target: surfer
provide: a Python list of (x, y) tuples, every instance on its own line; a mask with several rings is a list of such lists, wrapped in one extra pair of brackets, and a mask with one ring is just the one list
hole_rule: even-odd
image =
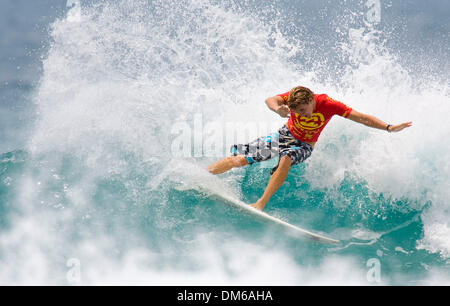
[(392, 132), (398, 132), (412, 125), (412, 121), (396, 125), (388, 124), (373, 116), (358, 112), (343, 103), (333, 99), (325, 94), (315, 94), (306, 87), (298, 86), (285, 93), (267, 98), (265, 102), (269, 108), (283, 118), (288, 118), (288, 122), (275, 133), (265, 137), (261, 137), (247, 144), (238, 144), (231, 147), (232, 156), (224, 158), (208, 166), (207, 170), (213, 174), (221, 174), (233, 168), (264, 161), (277, 156), (279, 157), (278, 165), (271, 170), (271, 177), (263, 194), (256, 203), (250, 205), (257, 209), (262, 210), (272, 196), (284, 182), (288, 174), (290, 167), (304, 161), (311, 156), (315, 145), (322, 131), (333, 116), (338, 115), (369, 127)]

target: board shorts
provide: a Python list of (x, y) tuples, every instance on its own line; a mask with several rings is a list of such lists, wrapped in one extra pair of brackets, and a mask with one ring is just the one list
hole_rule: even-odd
[[(231, 146), (230, 150), (233, 156), (241, 155), (245, 157), (250, 165), (256, 162), (265, 161), (278, 156), (280, 158), (285, 155), (290, 156), (293, 165), (303, 162), (311, 156), (313, 150), (312, 146), (304, 142), (298, 140), (294, 138), (287, 127), (283, 126), (277, 132), (265, 137), (261, 137), (247, 144), (238, 144)], [(278, 165), (272, 169), (271, 174), (275, 172), (278, 167)]]

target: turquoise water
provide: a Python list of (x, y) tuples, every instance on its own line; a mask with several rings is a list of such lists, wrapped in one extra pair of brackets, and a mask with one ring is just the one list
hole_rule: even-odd
[[(368, 19), (365, 3), (315, 4), (287, 1), (274, 5), (265, 2), (201, 1), (135, 1), (81, 2), (81, 7), (61, 8), (45, 30), (48, 40), (39, 61), (42, 70), (26, 89), (5, 87), (11, 98), (3, 106), (2, 118), (27, 118), (14, 135), (17, 125), (5, 125), (0, 167), (0, 284), (44, 284), (291, 285), (310, 284), (401, 285), (448, 284), (450, 279), (449, 171), (449, 144), (445, 141), (449, 127), (446, 115), (450, 110), (448, 75), (435, 69), (447, 65), (448, 18), (428, 25), (429, 9), (421, 11), (425, 27), (419, 27), (414, 11), (400, 16), (401, 7), (381, 1), (381, 21)], [(288, 222), (342, 240), (335, 246), (294, 238), (278, 228), (258, 222), (198, 191), (198, 184), (217, 187), (250, 204), (262, 195), (275, 161), (236, 169), (214, 178), (205, 173), (204, 167), (227, 154), (228, 145), (271, 133), (285, 123), (266, 108), (263, 99), (301, 84), (325, 93), (359, 110), (393, 123), (413, 120), (413, 127), (399, 134), (389, 134), (335, 117), (323, 133), (310, 159), (291, 169), (288, 178), (267, 205), (264, 211)], [(434, 46), (435, 53), (425, 56), (421, 48), (425, 41)], [(449, 8), (436, 0), (436, 15)], [(21, 102), (21, 112), (10, 112), (12, 105)], [(417, 32), (405, 32), (413, 23)], [(402, 33), (403, 42), (393, 42)]]

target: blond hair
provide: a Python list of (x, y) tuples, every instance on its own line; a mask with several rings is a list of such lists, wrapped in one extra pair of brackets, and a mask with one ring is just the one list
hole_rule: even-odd
[(309, 89), (305, 87), (299, 86), (290, 90), (288, 99), (287, 100), (287, 104), (291, 109), (295, 108), (300, 105), (305, 105), (309, 104), (312, 99), (314, 99), (314, 93)]

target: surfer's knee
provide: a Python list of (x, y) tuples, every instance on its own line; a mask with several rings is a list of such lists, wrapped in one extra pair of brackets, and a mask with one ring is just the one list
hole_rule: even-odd
[(292, 163), (292, 160), (290, 156), (286, 154), (286, 155), (281, 156), (280, 158), (279, 167), (283, 167), (282, 166), (286, 167), (290, 167)]
[(278, 165), (271, 170), (270, 175), (276, 174), (275, 173), (279, 170), (282, 172), (288, 172), (292, 164), (292, 158), (288, 155), (284, 155), (280, 157)]
[(221, 174), (228, 171), (233, 168), (245, 166), (248, 162), (245, 157), (241, 156), (230, 156), (232, 157), (227, 157), (220, 160), (212, 164), (206, 168), (206, 170), (215, 175), (217, 174)]
[(242, 167), (248, 164), (248, 160), (243, 156), (241, 155), (238, 155), (234, 156), (228, 157), (228, 160), (233, 167)]

